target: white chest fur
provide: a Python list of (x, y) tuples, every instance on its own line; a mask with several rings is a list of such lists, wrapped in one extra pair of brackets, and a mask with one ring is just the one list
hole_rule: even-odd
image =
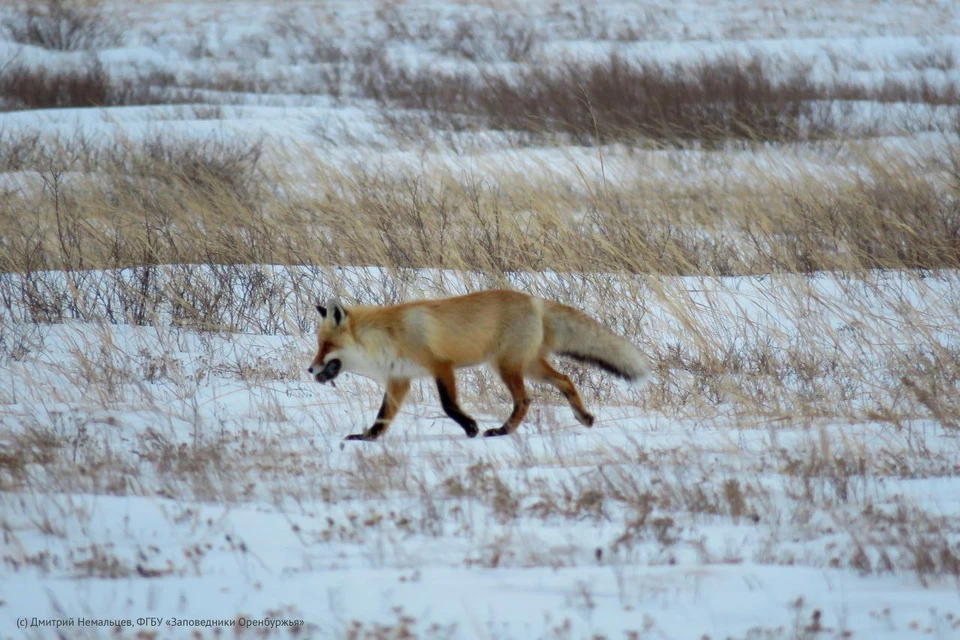
[(385, 381), (392, 378), (403, 378), (407, 379), (428, 377), (432, 374), (426, 369), (416, 363), (407, 360), (387, 357), (376, 357), (365, 351), (353, 349), (345, 349), (336, 354), (331, 353), (330, 357), (340, 357), (345, 370), (367, 376), (379, 381)]

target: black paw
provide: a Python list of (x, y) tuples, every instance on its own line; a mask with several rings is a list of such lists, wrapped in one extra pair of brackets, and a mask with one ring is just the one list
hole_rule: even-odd
[(376, 436), (372, 436), (366, 433), (362, 433), (358, 434), (352, 434), (347, 436), (344, 440), (363, 441), (371, 441), (376, 439)]
[(479, 430), (476, 423), (470, 423), (462, 427), (463, 428), (468, 438), (475, 438), (478, 434)]
[(484, 432), (484, 437), (489, 437), (504, 436), (509, 434), (505, 427), (495, 428), (489, 429)]
[(595, 419), (593, 415), (589, 413), (585, 412), (575, 412), (575, 416), (580, 423), (588, 427), (592, 427), (594, 423)]

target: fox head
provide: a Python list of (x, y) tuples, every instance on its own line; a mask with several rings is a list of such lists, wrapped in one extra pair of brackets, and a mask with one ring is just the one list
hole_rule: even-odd
[(321, 383), (332, 382), (339, 374), (343, 366), (343, 356), (353, 347), (355, 342), (351, 328), (351, 322), (350, 313), (338, 302), (334, 301), (325, 306), (319, 305), (315, 306), (322, 318), (318, 331), (318, 351), (307, 372), (313, 376), (316, 381)]

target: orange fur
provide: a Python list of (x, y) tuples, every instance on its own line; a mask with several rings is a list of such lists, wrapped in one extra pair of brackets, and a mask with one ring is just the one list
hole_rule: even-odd
[(387, 429), (407, 389), (402, 383), (416, 377), (434, 377), (444, 409), (472, 438), (477, 433), (476, 422), (461, 411), (456, 401), (454, 369), (489, 363), (496, 369), (514, 399), (514, 411), (501, 428), (486, 430), (485, 435), (503, 435), (514, 432), (524, 418), (529, 402), (523, 381), (526, 377), (555, 386), (565, 395), (579, 421), (588, 426), (593, 422), (572, 382), (547, 362), (547, 356), (556, 353), (602, 367), (626, 379), (639, 382), (648, 374), (646, 359), (630, 342), (612, 333), (585, 314), (567, 306), (507, 290), (491, 290), (443, 300), (425, 300), (384, 307), (357, 306), (345, 309), (337, 303), (319, 309), (324, 316), (318, 332), (318, 351), (308, 371), (321, 383), (334, 378), (342, 371), (353, 371), (384, 381), (388, 387), (377, 421), (372, 428), (350, 439), (374, 439)]

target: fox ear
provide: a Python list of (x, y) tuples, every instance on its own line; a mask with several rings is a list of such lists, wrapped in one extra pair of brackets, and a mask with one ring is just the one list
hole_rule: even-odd
[(332, 315), (334, 320), (334, 325), (339, 326), (347, 316), (348, 314), (347, 310), (338, 302), (334, 302), (331, 306)]
[(323, 317), (326, 318), (329, 312), (331, 314), (334, 321), (334, 326), (338, 326), (341, 325), (348, 314), (347, 310), (342, 306), (338, 300), (334, 299), (328, 302), (326, 308), (318, 306), (318, 309)]
[(327, 313), (327, 309), (323, 306), (318, 304), (317, 306), (316, 304), (316, 310), (318, 311), (322, 318), (326, 318)]

